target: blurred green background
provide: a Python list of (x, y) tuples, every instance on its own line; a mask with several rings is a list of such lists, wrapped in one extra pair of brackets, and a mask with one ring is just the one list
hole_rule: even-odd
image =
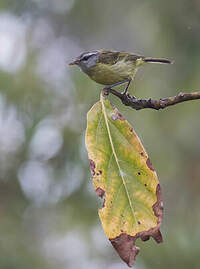
[[(86, 113), (98, 99), (102, 87), (93, 82), (76, 68), (69, 68), (66, 64), (83, 51), (98, 48), (125, 50), (148, 56), (166, 57), (175, 61), (174, 65), (147, 65), (138, 72), (135, 82), (131, 86), (130, 93), (143, 98), (149, 97), (156, 98), (172, 96), (181, 91), (198, 90), (200, 82), (200, 0), (192, 0), (163, 1), (157, 0), (39, 0), (0, 0), (0, 230), (0, 269), (70, 269), (122, 269), (127, 267), (120, 259), (104, 235), (97, 213), (99, 202), (94, 192), (84, 142), (86, 123)], [(165, 208), (163, 224), (161, 228), (164, 238), (164, 243), (159, 245), (151, 240), (145, 243), (136, 242), (142, 249), (136, 260), (136, 269), (182, 268), (199, 268), (200, 238), (199, 226), (200, 220), (200, 105), (199, 101), (192, 101), (168, 108), (162, 111), (145, 110), (137, 112), (122, 105), (115, 97), (109, 96), (111, 100), (134, 127), (149, 155), (158, 174), (162, 188)]]

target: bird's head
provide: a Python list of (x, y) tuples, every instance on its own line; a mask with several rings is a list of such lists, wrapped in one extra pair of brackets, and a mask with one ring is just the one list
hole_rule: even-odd
[(83, 53), (74, 60), (73, 62), (69, 63), (70, 66), (74, 65), (78, 65), (84, 72), (88, 72), (86, 71), (88, 70), (92, 67), (93, 67), (97, 64), (99, 56), (99, 51), (93, 51), (89, 52), (85, 52)]

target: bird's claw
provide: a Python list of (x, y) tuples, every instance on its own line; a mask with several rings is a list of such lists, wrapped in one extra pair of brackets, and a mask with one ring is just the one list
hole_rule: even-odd
[(129, 96), (129, 92), (128, 94), (127, 91), (123, 91), (122, 93), (121, 91), (121, 95), (125, 96)]

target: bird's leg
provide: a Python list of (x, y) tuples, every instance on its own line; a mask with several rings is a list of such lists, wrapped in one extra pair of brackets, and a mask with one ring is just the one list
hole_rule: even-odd
[(128, 89), (130, 84), (131, 80), (128, 80), (128, 83), (125, 89), (121, 94), (126, 95)]
[(111, 88), (122, 84), (128, 82), (128, 83), (124, 91), (123, 90), (123, 94), (126, 94), (127, 91), (131, 81), (132, 80), (126, 79), (125, 80), (115, 83), (111, 85), (106, 85), (103, 89), (104, 96), (105, 95), (109, 95), (109, 91)]
[(129, 79), (125, 79), (125, 80), (109, 85), (107, 85), (103, 88), (108, 90), (111, 89), (113, 87), (120, 85), (124, 83), (128, 82), (128, 86), (130, 84), (130, 80)]

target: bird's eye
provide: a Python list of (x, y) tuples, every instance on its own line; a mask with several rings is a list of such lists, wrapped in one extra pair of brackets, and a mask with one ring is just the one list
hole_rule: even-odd
[(82, 58), (82, 61), (87, 61), (90, 57), (90, 55), (88, 56), (89, 55), (85, 56)]

